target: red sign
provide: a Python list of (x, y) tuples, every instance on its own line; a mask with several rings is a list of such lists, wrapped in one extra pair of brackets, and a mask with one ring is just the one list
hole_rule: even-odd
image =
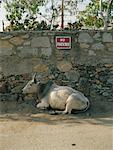
[(65, 36), (56, 36), (56, 48), (59, 49), (71, 49), (71, 37)]

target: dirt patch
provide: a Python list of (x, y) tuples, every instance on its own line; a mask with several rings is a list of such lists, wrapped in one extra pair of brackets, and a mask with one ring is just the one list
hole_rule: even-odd
[(112, 144), (113, 118), (98, 118), (87, 118), (82, 116), (68, 115), (61, 115), (53, 116), (46, 113), (41, 113), (39, 114), (26, 114), (22, 115), (16, 114), (5, 114), (0, 115), (0, 149), (5, 150), (16, 150), (49, 150), (74, 150), (72, 149), (81, 150), (112, 150)]
[(5, 150), (32, 150), (69, 150), (74, 150), (72, 149), (81, 150), (112, 150), (113, 144), (112, 138), (113, 128), (113, 103), (105, 100), (100, 101), (96, 99), (95, 101), (92, 101), (90, 109), (84, 113), (80, 113), (68, 115), (51, 115), (51, 110), (38, 110), (36, 107), (36, 103), (34, 100), (16, 101), (0, 101), (0, 109), (1, 110), (0, 115), (0, 149)]

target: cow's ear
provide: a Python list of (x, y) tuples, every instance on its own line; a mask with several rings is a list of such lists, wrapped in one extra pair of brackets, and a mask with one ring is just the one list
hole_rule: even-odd
[(34, 82), (36, 85), (37, 81), (36, 78), (34, 78)]

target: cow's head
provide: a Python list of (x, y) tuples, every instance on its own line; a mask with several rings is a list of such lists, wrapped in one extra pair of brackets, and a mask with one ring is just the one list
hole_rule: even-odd
[(30, 80), (27, 84), (22, 90), (23, 94), (32, 94), (37, 93), (37, 87), (38, 83), (36, 79), (36, 74), (34, 74), (32, 78), (32, 80)]

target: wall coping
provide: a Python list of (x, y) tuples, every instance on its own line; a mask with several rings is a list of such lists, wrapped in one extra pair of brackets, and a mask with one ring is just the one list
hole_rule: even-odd
[(79, 30), (69, 31), (65, 30), (61, 31), (62, 30), (53, 31), (47, 30), (43, 30), (41, 31), (13, 31), (5, 32), (7, 31), (1, 32), (0, 33), (1, 34), (10, 34), (23, 33), (67, 33), (72, 34), (80, 32), (96, 32), (105, 33), (105, 32), (109, 33), (113, 33), (113, 30), (103, 31), (105, 30)]

